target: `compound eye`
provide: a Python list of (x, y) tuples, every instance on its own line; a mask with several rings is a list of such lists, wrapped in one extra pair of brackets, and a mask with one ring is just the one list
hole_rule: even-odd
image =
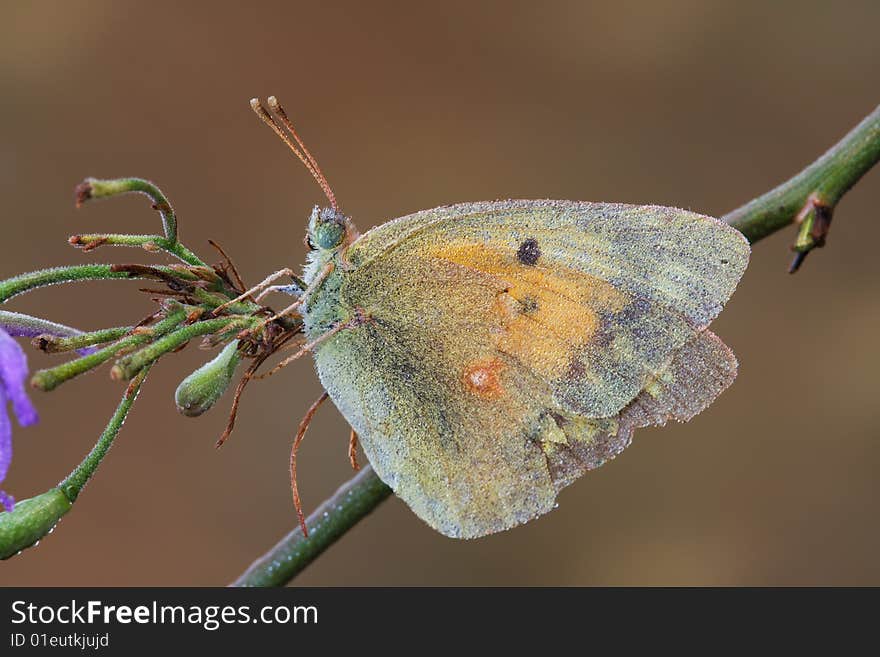
[(343, 225), (334, 221), (330, 222), (320, 222), (317, 226), (313, 238), (317, 246), (322, 249), (331, 249), (340, 245), (343, 241), (345, 229)]

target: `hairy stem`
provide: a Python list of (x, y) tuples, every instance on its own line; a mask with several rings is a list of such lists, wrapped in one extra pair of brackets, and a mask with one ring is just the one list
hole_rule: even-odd
[[(115, 265), (99, 264), (90, 264), (44, 269), (19, 275), (0, 282), (0, 304), (20, 294), (43, 287), (59, 284), (80, 281), (90, 281), (106, 279), (153, 279), (157, 277), (147, 273), (139, 274), (128, 270), (122, 271), (115, 269)], [(182, 277), (184, 274), (178, 270), (168, 267), (154, 267), (150, 269), (169, 277)]]
[(34, 344), (41, 350), (47, 353), (59, 353), (68, 351), (116, 341), (128, 334), (135, 327), (130, 326), (101, 329), (96, 331), (80, 333), (69, 337), (58, 337), (52, 334), (42, 334), (36, 337)]
[(148, 365), (130, 382), (120, 403), (94, 447), (85, 458), (58, 486), (62, 491), (72, 504), (77, 498), (86, 484), (94, 474), (121, 429), (128, 414), (149, 371)]
[(0, 559), (6, 559), (36, 544), (53, 529), (60, 519), (69, 511), (85, 485), (94, 474), (119, 432), (137, 396), (149, 369), (145, 368), (129, 385), (120, 403), (94, 447), (80, 464), (57, 486), (37, 496), (18, 502), (11, 513), (0, 512)]
[(228, 317), (223, 317), (215, 319), (206, 320), (183, 326), (166, 334), (140, 350), (119, 359), (112, 369), (111, 374), (115, 379), (130, 379), (145, 367), (153, 362), (164, 354), (178, 349), (195, 337), (211, 334), (223, 330), (242, 328), (249, 322), (243, 319)]
[(112, 344), (93, 353), (64, 363), (53, 368), (45, 369), (35, 372), (31, 380), (33, 386), (44, 391), (50, 391), (65, 382), (104, 363), (120, 353), (128, 351), (149, 342), (173, 329), (186, 318), (186, 310), (177, 310), (147, 329), (125, 337)]
[(203, 261), (179, 241), (173, 241), (158, 235), (101, 234), (83, 234), (69, 237), (69, 243), (85, 251), (90, 251), (101, 246), (124, 246), (141, 248), (150, 251), (163, 250), (187, 264), (195, 266), (205, 266)]
[[(726, 215), (723, 219), (743, 233), (752, 244), (790, 224), (817, 193), (831, 208), (880, 158), (880, 106), (829, 151), (801, 172), (776, 188)], [(293, 530), (268, 552), (257, 560), (234, 582), (232, 586), (280, 586), (287, 583), (358, 522), (390, 495), (390, 489), (382, 482), (371, 468), (366, 467), (308, 518), (309, 538), (304, 538), (299, 528)]]
[[(176, 216), (170, 203), (160, 189), (153, 183), (144, 179), (136, 178), (123, 178), (104, 180), (88, 178), (75, 189), (77, 207), (81, 206), (84, 201), (94, 198), (102, 198), (129, 193), (139, 193), (148, 197), (152, 203), (153, 208), (159, 212), (163, 225), (165, 236), (171, 243), (176, 243), (178, 239), (178, 229)], [(206, 265), (196, 257), (197, 261), (189, 264)]]

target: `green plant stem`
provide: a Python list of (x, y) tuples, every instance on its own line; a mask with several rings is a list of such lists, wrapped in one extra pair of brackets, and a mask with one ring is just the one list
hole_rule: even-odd
[[(113, 271), (112, 265), (102, 264), (91, 264), (65, 267), (59, 267), (40, 270), (19, 275), (0, 282), (0, 304), (20, 294), (39, 288), (57, 284), (81, 281), (90, 281), (106, 279), (152, 279), (156, 278), (147, 274), (138, 274), (127, 271)], [(186, 276), (182, 271), (168, 267), (154, 267), (153, 269), (169, 276), (180, 278)]]
[(116, 410), (93, 448), (85, 458), (58, 486), (64, 493), (68, 500), (72, 503), (76, 500), (84, 487), (94, 474), (120, 431), (146, 377), (150, 368), (146, 365), (129, 384)]
[(15, 555), (22, 550), (35, 545), (45, 536), (52, 531), (60, 519), (68, 512), (86, 484), (94, 474), (117, 436), (135, 400), (148, 371), (146, 367), (129, 385), (120, 403), (94, 447), (80, 464), (57, 486), (37, 496), (18, 502), (11, 513), (0, 512), (0, 559), (5, 559)]
[[(40, 288), (64, 283), (110, 279), (125, 279), (158, 280), (166, 282), (170, 279), (184, 280), (199, 283), (202, 279), (181, 266), (139, 266), (127, 265), (125, 270), (115, 270), (116, 265), (90, 264), (40, 270), (19, 275), (0, 282), (0, 305), (20, 294)], [(212, 307), (216, 307), (228, 302), (230, 297), (217, 294), (193, 285), (192, 297)], [(244, 301), (232, 305), (227, 310), (244, 314), (258, 310), (259, 306), (250, 302)]]
[(150, 364), (163, 355), (179, 348), (196, 337), (211, 334), (225, 329), (242, 328), (248, 323), (253, 324), (251, 320), (228, 316), (219, 318), (200, 321), (179, 328), (168, 333), (142, 349), (120, 359), (114, 366), (112, 370), (112, 376), (117, 379), (131, 379), (143, 368)]
[(822, 156), (799, 173), (774, 189), (725, 215), (722, 219), (739, 230), (753, 243), (792, 223), (813, 195), (828, 207), (833, 208), (844, 194), (880, 159), (880, 105)]
[(129, 326), (101, 329), (96, 331), (80, 333), (69, 337), (57, 337), (53, 334), (45, 334), (38, 336), (34, 342), (43, 351), (47, 353), (59, 353), (116, 341), (128, 334), (134, 327)]
[(244, 587), (253, 586), (263, 587), (284, 585), (334, 542), (383, 501), (390, 496), (392, 491), (376, 475), (368, 464), (354, 477), (337, 490), (335, 494), (319, 506), (307, 519), (308, 537), (303, 536), (301, 529), (297, 527), (281, 540), (268, 552), (249, 567), (232, 585)]
[(179, 259), (184, 263), (195, 266), (205, 266), (204, 262), (189, 249), (178, 241), (173, 241), (158, 235), (101, 234), (85, 234), (72, 236), (69, 241), (73, 245), (88, 250), (92, 250), (100, 246), (124, 246), (142, 248), (148, 250), (163, 250)]
[(121, 352), (129, 351), (141, 345), (149, 342), (173, 329), (186, 319), (186, 310), (177, 310), (172, 312), (166, 317), (144, 331), (127, 336), (93, 353), (61, 364), (53, 368), (45, 369), (35, 372), (31, 380), (33, 386), (44, 391), (50, 391), (65, 382), (106, 362)]
[[(773, 190), (726, 215), (723, 219), (743, 233), (752, 244), (790, 224), (814, 192), (820, 192), (828, 203), (836, 203), (880, 157), (880, 107), (878, 107), (835, 146), (803, 171)], [(370, 467), (366, 467), (309, 517), (310, 537), (304, 538), (297, 527), (268, 552), (257, 560), (231, 585), (236, 586), (280, 586), (287, 583), (385, 499), (391, 492)], [(321, 522), (320, 532), (311, 532), (312, 520)]]
[[(176, 243), (178, 239), (178, 230), (176, 216), (170, 203), (160, 189), (150, 181), (138, 178), (122, 178), (105, 180), (90, 178), (76, 188), (78, 206), (90, 198), (102, 198), (129, 193), (139, 193), (148, 197), (151, 201), (154, 208), (159, 212), (163, 225), (165, 236), (171, 243)], [(192, 264), (206, 265), (202, 261)]]

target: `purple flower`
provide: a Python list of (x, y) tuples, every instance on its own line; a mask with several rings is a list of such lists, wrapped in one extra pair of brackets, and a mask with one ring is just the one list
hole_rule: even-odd
[[(59, 337), (69, 337), (83, 334), (80, 330), (44, 319), (14, 312), (0, 310), (0, 330), (5, 330), (7, 334), (13, 337), (36, 337), (44, 334)], [(78, 354), (85, 356), (93, 353), (97, 350), (94, 346), (77, 349)]]
[[(12, 427), (6, 404), (11, 403), (13, 412), (22, 427), (35, 424), (38, 420), (37, 412), (28, 397), (25, 388), (25, 381), (28, 373), (27, 358), (19, 344), (0, 326), (0, 484), (4, 480), (12, 458)], [(14, 498), (0, 489), (0, 504), (10, 513), (14, 506)]]

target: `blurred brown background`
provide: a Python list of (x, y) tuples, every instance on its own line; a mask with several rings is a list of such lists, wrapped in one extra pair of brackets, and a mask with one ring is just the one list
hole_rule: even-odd
[[(0, 277), (53, 264), (152, 259), (145, 253), (106, 250), (84, 255), (65, 245), (73, 231), (158, 231), (158, 220), (142, 198), (124, 198), (73, 209), (72, 186), (84, 177), (144, 176), (159, 183), (177, 208), (184, 240), (213, 261), (209, 236), (228, 248), (248, 281), (303, 262), (305, 218), (322, 195), (304, 169), (251, 113), (246, 101), (253, 96), (279, 95), (322, 165), (344, 207), (363, 229), (411, 211), (457, 201), (520, 197), (663, 203), (719, 215), (769, 188), (814, 159), (878, 103), (879, 5), (786, 2), (484, 3), (245, 3), (6, 2), (0, 43), (0, 193), (4, 202)], [(741, 359), (741, 377), (711, 409), (690, 423), (641, 432), (623, 456), (562, 492), (558, 510), (526, 526), (481, 540), (458, 543), (433, 532), (396, 499), (387, 502), (296, 580), (302, 585), (514, 584), (880, 584), (880, 414), (877, 397), (880, 307), (876, 254), (880, 176), (875, 170), (840, 203), (827, 248), (812, 255), (799, 275), (787, 276), (791, 230), (758, 244), (749, 271), (715, 328)], [(289, 442), (300, 417), (320, 389), (306, 360), (246, 394), (235, 434), (223, 450), (213, 450), (230, 399), (197, 421), (175, 413), (173, 387), (207, 355), (191, 348), (157, 368), (102, 469), (56, 532), (36, 548), (0, 565), (2, 585), (218, 585), (228, 582), (294, 524), (287, 470)], [(104, 371), (48, 394), (34, 394), (42, 415), (40, 427), (15, 432), (16, 453), (6, 488), (23, 498), (55, 484), (90, 448), (122, 392)], [(90, 329), (137, 320), (151, 307), (133, 283), (109, 282), (38, 291), (5, 306)], [(320, 412), (302, 449), (300, 483), (307, 509), (313, 508), (349, 476), (346, 426), (331, 405)], [(34, 366), (48, 358), (33, 352)]]

